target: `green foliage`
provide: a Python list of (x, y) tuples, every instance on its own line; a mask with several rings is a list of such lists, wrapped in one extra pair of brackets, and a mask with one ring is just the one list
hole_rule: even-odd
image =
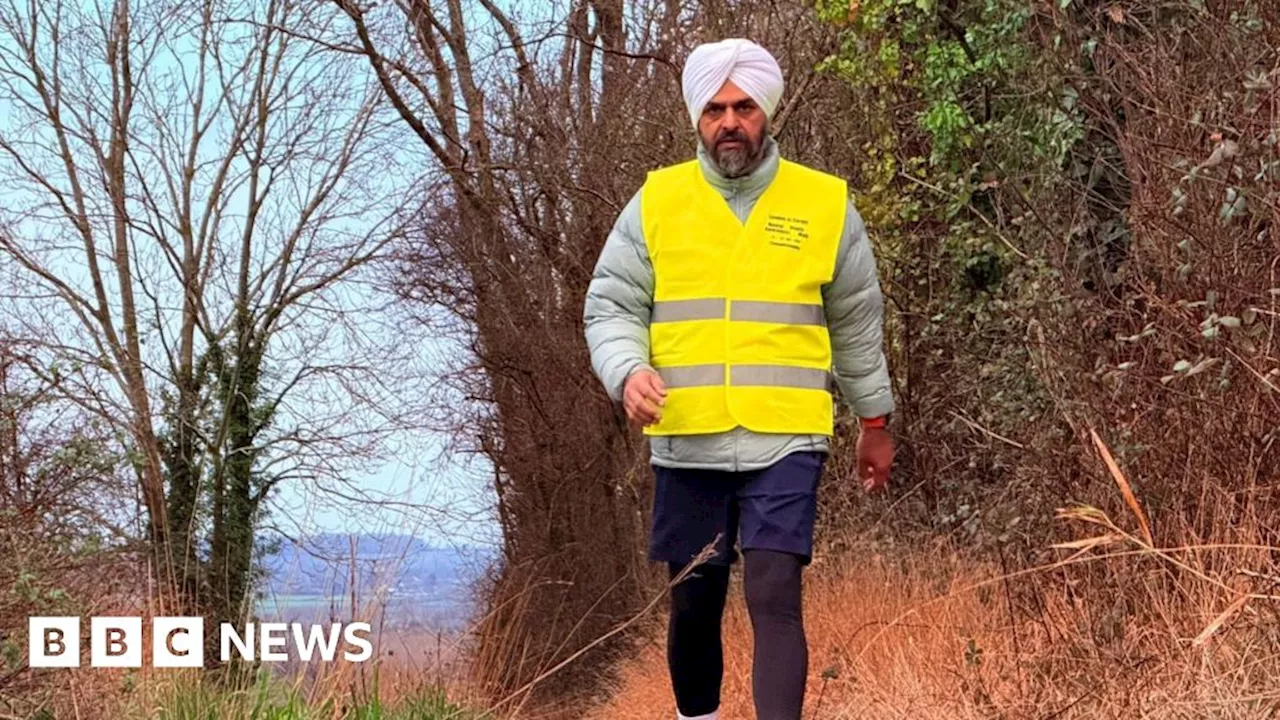
[(22, 663), (22, 648), (11, 638), (7, 638), (2, 642), (0, 642), (0, 663), (0, 669), (7, 669), (12, 670), (21, 667)]
[(332, 696), (309, 700), (298, 687), (285, 684), (264, 671), (258, 674), (252, 686), (238, 690), (220, 687), (217, 683), (208, 680), (175, 685), (152, 707), (138, 707), (125, 714), (129, 720), (294, 720), (330, 720), (335, 717), (344, 720), (484, 720), (487, 715), (467, 710), (449, 700), (443, 691), (431, 689), (392, 704), (380, 702), (374, 687), (371, 698), (351, 704), (351, 698)]
[(222, 343), (214, 343), (200, 356), (191, 374), (180, 379), (178, 394), (167, 392), (162, 395), (164, 424), (160, 436), (167, 483), (167, 508), (172, 530), (180, 535), (170, 544), (174, 556), (170, 562), (184, 571), (183, 586), (188, 598), (200, 597), (201, 611), (219, 619), (230, 619), (263, 575), (262, 568), (255, 566), (255, 529), (260, 526), (279, 476), (260, 470), (266, 449), (260, 437), (274, 422), (277, 405), (274, 399), (264, 399), (264, 336), (258, 335), (247, 316), (237, 326), (240, 334)]
[(1050, 412), (1053, 403), (1037, 378), (1025, 339), (1029, 320), (1047, 307), (1064, 306), (1059, 276), (1046, 249), (1068, 220), (1056, 200), (1068, 179), (1063, 167), (1085, 130), (1076, 97), (1054, 78), (1050, 60), (1028, 31), (1033, 8), (1022, 0), (864, 0), (851, 6), (847, 0), (819, 0), (820, 16), (841, 30), (840, 50), (820, 63), (820, 70), (841, 78), (854, 91), (856, 120), (849, 125), (862, 151), (853, 181), (857, 206), (868, 225), (889, 300), (888, 337), (902, 415), (911, 418), (906, 439), (913, 461), (927, 476), (905, 478), (904, 483), (925, 482), (919, 520), (977, 543), (1004, 543), (1019, 512), (1012, 506), (979, 512), (985, 494), (998, 491), (1017, 465), (1010, 444), (975, 452), (975, 426), (1014, 437)]
[[(981, 182), (984, 175), (1011, 175), (1058, 166), (1080, 129), (1056, 102), (1047, 103), (1025, 91), (1038, 67), (1025, 33), (1031, 10), (1026, 3), (1015, 0), (966, 0), (941, 6), (931, 0), (865, 0), (850, 17), (850, 5), (842, 0), (824, 0), (818, 4), (821, 17), (843, 27), (841, 50), (821, 65), (865, 93), (872, 116), (870, 159), (874, 164), (865, 184), (875, 193), (901, 171), (922, 178), (946, 191), (961, 180), (961, 191)], [(894, 207), (920, 197), (922, 187), (897, 187), (896, 198), (881, 198)], [(901, 142), (919, 135), (897, 115), (907, 107), (923, 142), (901, 153)], [(896, 212), (878, 218), (917, 219), (921, 214)], [(927, 208), (943, 205), (937, 197), (921, 201)], [(896, 155), (892, 164), (884, 160), (885, 153)]]
[(1012, 280), (1035, 279), (1035, 233), (1044, 229), (1027, 207), (1040, 186), (1058, 177), (1068, 150), (1082, 134), (1069, 97), (1026, 89), (1044, 85), (1025, 29), (1032, 10), (1021, 0), (962, 0), (944, 5), (928, 0), (864, 0), (852, 12), (847, 1), (825, 0), (818, 5), (821, 17), (842, 27), (841, 51), (825, 60), (821, 69), (838, 75), (857, 91), (866, 120), (857, 204), (877, 241), (879, 256), (890, 278), (904, 272), (913, 275), (905, 285), (912, 291), (927, 289), (927, 307), (911, 307), (933, 319), (922, 331), (969, 334), (977, 316), (987, 314), (991, 301), (1017, 302), (1020, 288), (1006, 286)]
[(988, 304), (999, 298), (1011, 312), (1020, 303), (1042, 302), (1009, 281), (1032, 280), (1046, 265), (1034, 262), (1045, 219), (1029, 208), (1040, 189), (1058, 179), (1067, 154), (1082, 132), (1071, 96), (1027, 89), (1046, 86), (1025, 29), (1032, 11), (1021, 0), (965, 0), (944, 4), (923, 0), (865, 0), (850, 17), (849, 3), (827, 0), (818, 5), (823, 18), (843, 27), (841, 51), (823, 61), (821, 68), (847, 81), (860, 97), (859, 110), (865, 119), (857, 201), (875, 240), (886, 276), (902, 279), (904, 288), (927, 293), (926, 307), (896, 297), (897, 304), (934, 319), (922, 332), (934, 335), (939, 347), (956, 340), (963, 345), (978, 318), (992, 316)]

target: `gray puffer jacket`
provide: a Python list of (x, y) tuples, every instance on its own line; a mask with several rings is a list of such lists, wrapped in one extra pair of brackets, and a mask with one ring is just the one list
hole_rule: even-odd
[[(587, 293), (584, 310), (585, 332), (594, 372), (615, 402), (620, 402), (626, 379), (638, 369), (649, 368), (649, 320), (653, 302), (654, 276), (644, 237), (640, 210), (641, 192), (637, 192), (620, 214), (600, 254)], [(883, 348), (883, 300), (878, 282), (876, 263), (863, 221), (850, 200), (833, 278), (821, 291), (833, 355), (833, 372), (842, 395), (856, 416), (877, 417), (893, 412), (894, 404)], [(739, 471), (761, 468), (796, 450), (829, 451), (828, 436), (761, 434), (739, 427), (723, 433), (650, 437), (651, 461), (654, 465)], [(732, 180), (719, 175), (701, 147), (698, 154), (703, 175), (716, 188), (743, 223), (759, 197), (773, 180), (779, 164), (778, 146), (768, 137), (765, 162), (750, 175)]]

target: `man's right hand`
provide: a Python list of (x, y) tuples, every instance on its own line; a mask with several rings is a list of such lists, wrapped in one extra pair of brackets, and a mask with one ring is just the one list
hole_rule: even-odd
[(640, 369), (633, 373), (625, 382), (623, 396), (623, 403), (628, 419), (634, 424), (645, 426), (658, 422), (661, 418), (661, 408), (665, 404), (666, 394), (665, 384), (656, 372), (646, 369)]

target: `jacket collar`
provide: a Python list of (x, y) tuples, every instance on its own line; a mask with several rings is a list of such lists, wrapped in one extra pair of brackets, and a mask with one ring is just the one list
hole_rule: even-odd
[(766, 133), (764, 159), (759, 167), (747, 175), (739, 178), (726, 178), (717, 171), (702, 143), (698, 143), (697, 155), (703, 176), (721, 195), (727, 197), (741, 193), (759, 197), (776, 176), (779, 165), (780, 155), (776, 142), (772, 136)]

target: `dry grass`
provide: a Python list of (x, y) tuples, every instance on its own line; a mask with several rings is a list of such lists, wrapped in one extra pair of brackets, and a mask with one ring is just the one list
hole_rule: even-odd
[[(858, 564), (840, 567), (841, 562), (816, 563), (806, 582), (806, 624), (810, 648), (810, 679), (806, 717), (819, 710), (822, 717), (856, 717), (863, 712), (885, 717), (980, 717), (967, 697), (977, 675), (997, 675), (1008, 645), (1001, 633), (990, 628), (993, 620), (999, 621), (999, 609), (979, 600), (976, 593), (940, 595), (937, 580), (920, 571), (891, 568), (882, 557), (868, 557)], [(674, 715), (662, 642), (646, 647), (640, 660), (625, 669), (618, 694), (590, 717), (618, 720), (668, 720)], [(725, 676), (722, 712), (727, 719), (753, 717), (751, 702), (752, 633), (740, 589), (740, 577), (736, 577), (725, 619)], [(977, 671), (965, 661), (965, 651), (971, 637), (982, 650), (983, 667)], [(951, 585), (962, 577), (953, 573)]]
[[(1221, 528), (1231, 535), (1192, 547), (1163, 549), (1147, 546), (1136, 521), (1110, 518), (1092, 507), (1059, 513), (1060, 520), (1086, 532), (1052, 550), (1054, 560), (1011, 574), (974, 566), (959, 549), (939, 544), (900, 556), (879, 555), (867, 546), (817, 558), (807, 577), (806, 619), (812, 657), (806, 718), (1268, 718), (1280, 708), (1280, 628), (1268, 572), (1260, 570), (1274, 550), (1252, 542), (1253, 528)], [(319, 676), (280, 678), (307, 717), (341, 718), (352, 709), (344, 699), (366, 702), (377, 696), (386, 707), (397, 707), (438, 685), (441, 677), (431, 658), (405, 652), (389, 655), (384, 642), (378, 665), (325, 664)], [(652, 642), (624, 667), (614, 697), (593, 711), (570, 715), (605, 720), (671, 720), (673, 714), (662, 642)], [(736, 576), (726, 620), (725, 720), (751, 719), (751, 628), (741, 596), (741, 578)], [(121, 676), (98, 672), (63, 674), (77, 683), (62, 688), (66, 717), (124, 716), (92, 699), (120, 698)], [(138, 694), (116, 708), (171, 708), (196, 692), (183, 686), (184, 673), (143, 672)], [(457, 675), (444, 675), (451, 699), (469, 696)], [(543, 706), (537, 715), (527, 706), (516, 717), (558, 717)], [(414, 648), (435, 638), (399, 638)], [(472, 695), (470, 707), (488, 706)], [(231, 704), (219, 718), (236, 716)]]
[[(938, 544), (892, 560), (867, 549), (818, 560), (808, 576), (805, 612), (811, 663), (805, 718), (1270, 718), (1280, 715), (1280, 581), (1276, 571), (1276, 547), (1266, 545), (1267, 526), (1253, 519), (1234, 523), (1220, 515), (1210, 540), (1173, 547), (1152, 546), (1150, 526), (1125, 477), (1095, 435), (1096, 445), (1134, 516), (1119, 521), (1088, 505), (1058, 511), (1058, 520), (1087, 533), (1048, 549), (1057, 554), (1042, 564), (1003, 574), (977, 568), (955, 549)], [(663, 644), (650, 644), (639, 659), (624, 670), (614, 698), (588, 716), (611, 720), (668, 720), (673, 714)], [(722, 712), (724, 720), (755, 717), (751, 706), (752, 633), (741, 593), (734, 593), (725, 618), (726, 663)]]
[[(1077, 595), (1071, 591), (1089, 581), (1069, 578), (1069, 566), (1052, 571), (1063, 579), (1060, 586), (1023, 577), (1008, 582), (1047, 586), (1039, 617), (1017, 607), (1017, 593), (996, 575), (958, 570), (958, 555), (921, 553), (903, 567), (872, 555), (843, 567), (819, 567), (810, 577), (805, 600), (811, 660), (806, 718), (1267, 718), (1280, 709), (1280, 638), (1273, 615), (1262, 608), (1226, 613), (1231, 598), (1206, 588), (1187, 603), (1172, 599), (1150, 582), (1151, 594), (1119, 603)], [(674, 714), (661, 642), (653, 644), (625, 671), (616, 697), (589, 716), (609, 720), (669, 720)], [(743, 601), (737, 596), (730, 604), (725, 623), (726, 653), (723, 717), (728, 720), (751, 718), (751, 632)], [(1211, 639), (1198, 647), (1193, 639), (1221, 616), (1224, 621)], [(1017, 622), (1010, 623), (1011, 600)]]
[[(388, 654), (383, 640), (377, 661), (362, 663), (340, 661), (289, 666), (264, 666), (261, 673), (235, 686), (224, 686), (194, 669), (155, 669), (146, 664), (139, 670), (84, 668), (49, 672), (45, 678), (52, 695), (40, 708), (53, 713), (51, 717), (96, 720), (105, 718), (180, 720), (199, 718), (206, 720), (347, 720), (354, 718), (373, 720), (408, 718), (427, 720), (450, 717), (454, 720), (471, 720), (479, 715), (458, 709), (456, 716), (446, 708), (480, 707), (484, 702), (458, 673), (416, 659), (406, 653)], [(6, 719), (12, 717), (0, 711), (0, 718)]]
[[(375, 628), (370, 637), (376, 658), (358, 663), (343, 660), (302, 662), (291, 647), (289, 662), (263, 664), (258, 675), (239, 677), (235, 686), (225, 686), (198, 670), (153, 668), (149, 629), (142, 650), (141, 669), (89, 668), (87, 622), (91, 615), (141, 616), (146, 629), (156, 614), (134, 596), (115, 595), (96, 599), (91, 610), (82, 615), (82, 667), (22, 673), (28, 687), (24, 696), (8, 698), (0, 687), (0, 720), (16, 717), (39, 717), (42, 710), (57, 718), (200, 718), (222, 720), (289, 718), (312, 720), (342, 720), (353, 717), (374, 720), (406, 713), (428, 701), (444, 706), (444, 697), (465, 707), (483, 707), (484, 700), (466, 680), (464, 638), (420, 629), (384, 629), (376, 622), (383, 609), (372, 603), (361, 604), (370, 615), (360, 616)], [(328, 622), (328, 618), (295, 618), (303, 624)], [(423, 712), (415, 718), (430, 720), (436, 715)], [(19, 713), (9, 713), (8, 700)]]

